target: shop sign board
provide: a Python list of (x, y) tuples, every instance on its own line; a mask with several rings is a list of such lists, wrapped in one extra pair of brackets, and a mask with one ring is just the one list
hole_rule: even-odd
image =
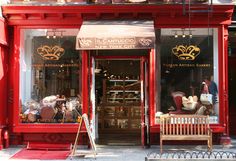
[(114, 49), (147, 49), (154, 48), (155, 40), (155, 33), (153, 23), (152, 21), (90, 21), (84, 22), (77, 36), (76, 49), (81, 50), (85, 50)]
[(124, 37), (118, 38), (114, 38), (110, 37), (112, 38), (79, 38), (78, 40), (78, 44), (77, 44), (79, 49), (143, 49), (154, 48), (154, 41), (155, 41), (153, 37), (132, 37), (128, 38)]

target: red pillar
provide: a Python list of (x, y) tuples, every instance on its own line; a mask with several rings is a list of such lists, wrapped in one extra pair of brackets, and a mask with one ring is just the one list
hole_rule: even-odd
[(219, 74), (221, 77), (220, 82), (221, 88), (219, 89), (220, 103), (220, 107), (224, 107), (220, 109), (220, 120), (225, 128), (225, 130), (223, 134), (220, 139), (220, 144), (225, 145), (229, 145), (231, 144), (231, 140), (229, 136), (229, 116), (228, 97), (228, 29), (225, 27), (227, 26), (222, 25), (219, 31), (219, 43), (218, 41), (219, 47), (219, 65), (221, 62), (222, 69), (219, 69)]
[(150, 111), (150, 124), (151, 126), (154, 125), (155, 118), (156, 106), (156, 102), (155, 98), (156, 94), (156, 74), (155, 76), (156, 68), (155, 70), (156, 66), (156, 60), (155, 51), (156, 50), (152, 49), (149, 56), (149, 70), (150, 74), (149, 85), (149, 93), (150, 99), (149, 97)]
[(89, 111), (88, 110), (88, 86), (89, 88), (88, 83), (88, 79), (89, 81), (88, 76), (88, 53), (86, 51), (82, 51), (82, 109), (83, 107), (82, 111), (84, 111), (81, 113), (86, 113), (87, 115)]
[(4, 146), (4, 128), (6, 128), (7, 122), (7, 83), (7, 58), (6, 49), (7, 45), (6, 36), (6, 28), (5, 21), (4, 19), (0, 17), (0, 99), (1, 97), (0, 106), (0, 151)]

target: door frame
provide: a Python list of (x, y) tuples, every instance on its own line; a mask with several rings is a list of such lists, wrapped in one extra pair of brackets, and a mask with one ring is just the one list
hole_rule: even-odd
[(141, 90), (141, 130), (142, 146), (144, 147), (149, 146), (150, 142), (149, 140), (150, 140), (149, 132), (150, 127), (149, 122), (150, 122), (149, 109), (149, 99), (150, 95), (149, 84), (149, 74), (150, 70), (148, 65), (149, 63), (147, 58), (145, 57), (141, 57), (140, 64), (140, 72)]
[[(95, 78), (95, 73), (93, 68), (95, 67), (94, 65), (97, 59), (108, 60), (117, 60), (122, 59), (131, 60), (135, 59), (140, 60), (140, 80), (143, 83), (145, 78), (146, 80), (148, 76), (148, 80), (145, 81), (145, 83), (142, 84), (146, 85), (143, 87), (147, 87), (151, 86), (149, 85), (150, 81), (149, 74), (147, 76), (146, 74), (145, 76), (145, 71), (141, 71), (142, 70), (141, 65), (143, 65), (144, 62), (146, 62), (147, 72), (150, 73), (150, 65), (149, 61), (151, 52), (150, 53), (149, 49), (146, 56), (135, 56), (137, 55), (131, 56), (113, 56), (109, 55), (105, 56), (97, 56), (91, 55), (89, 59), (90, 64), (89, 77), (90, 81), (89, 79), (90, 86), (89, 84), (90, 90), (90, 98), (89, 103), (90, 101), (90, 107), (92, 107), (96, 108), (95, 105), (95, 97), (91, 97), (92, 95), (95, 96), (95, 95), (96, 94), (91, 92), (95, 92)], [(141, 99), (141, 106), (140, 104), (141, 116), (140, 118), (141, 122), (141, 131), (140, 130), (141, 136), (141, 143), (142, 147), (144, 147), (150, 144), (149, 140), (149, 129), (150, 120), (150, 115), (148, 115), (149, 117), (149, 118), (147, 118), (145, 117), (145, 105), (147, 106), (148, 104), (148, 108), (146, 108), (150, 110), (150, 102), (145, 103), (144, 100)], [(90, 112), (90, 122), (96, 122), (92, 119), (96, 119), (93, 111), (97, 110), (96, 109), (92, 109), (88, 112)], [(151, 91), (149, 87), (148, 90), (147, 92), (145, 97), (155, 97), (154, 95), (150, 95), (151, 93)], [(93, 127), (95, 128), (94, 132), (98, 132), (99, 131), (95, 129), (99, 127)], [(150, 113), (149, 111), (146, 111), (146, 116)], [(96, 133), (92, 135), (94, 136), (98, 136), (98, 134)], [(147, 120), (148, 119), (148, 121), (146, 124), (145, 119)], [(97, 125), (97, 123), (93, 124), (96, 125)], [(142, 126), (142, 125), (146, 125), (144, 126)], [(141, 91), (142, 93), (142, 88)]]

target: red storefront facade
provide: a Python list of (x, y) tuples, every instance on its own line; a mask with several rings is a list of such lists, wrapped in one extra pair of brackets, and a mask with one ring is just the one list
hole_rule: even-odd
[[(231, 22), (231, 18), (233, 11), (233, 5), (211, 5), (213, 6), (196, 5), (189, 10), (189, 5), (173, 5), (175, 4), (161, 5), (147, 4), (143, 5), (139, 4), (100, 5), (88, 4), (90, 5), (58, 6), (29, 6), (25, 5), (21, 6), (7, 5), (2, 6), (3, 14), (5, 18), (1, 20), (2, 43), (0, 44), (3, 68), (3, 76), (0, 81), (1, 95), (1, 114), (0, 123), (2, 131), (2, 146), (7, 137), (4, 139), (4, 131), (9, 131), (10, 144), (23, 144), (31, 141), (40, 142), (56, 143), (60, 142), (73, 142), (78, 126), (77, 122), (38, 122), (34, 120), (31, 122), (23, 120), (22, 115), (21, 107), (25, 103), (23, 99), (26, 92), (22, 92), (26, 88), (27, 74), (24, 80), (21, 76), (24, 74), (24, 66), (28, 67), (27, 60), (28, 54), (23, 54), (28, 52), (25, 45), (28, 41), (24, 41), (28, 34), (38, 29), (48, 29), (47, 33), (52, 32), (52, 37), (60, 29), (59, 33), (63, 32), (68, 29), (80, 29), (85, 21), (101, 21), (112, 22), (121, 20), (130, 21), (152, 21), (155, 34), (160, 36), (160, 40), (157, 35), (154, 47), (146, 48), (141, 52), (138, 48), (126, 53), (127, 50), (122, 49), (122, 54), (117, 53), (113, 50), (121, 50), (116, 48), (104, 51), (99, 49), (80, 49), (80, 55), (80, 61), (78, 66), (69, 66), (69, 71), (78, 70), (79, 78), (72, 78), (72, 81), (76, 79), (79, 83), (69, 84), (81, 95), (82, 113), (88, 114), (94, 130), (99, 127), (101, 135), (109, 131), (106, 127), (111, 127), (116, 126), (115, 130), (119, 131), (126, 127), (127, 124), (126, 134), (134, 130), (139, 131), (137, 139), (139, 139), (141, 145), (154, 144), (158, 142), (159, 130), (160, 128), (156, 117), (156, 113), (162, 111), (162, 95), (157, 92), (164, 88), (163, 83), (170, 82), (167, 70), (161, 74), (165, 67), (171, 67), (169, 70), (173, 70), (175, 65), (175, 70), (181, 70), (192, 71), (192, 81), (198, 79), (198, 84), (207, 70), (200, 65), (212, 66), (210, 70), (216, 79), (218, 87), (218, 105), (217, 120), (213, 121), (211, 125), (214, 134), (224, 142), (230, 142), (229, 136), (228, 107), (228, 53), (227, 49), (228, 35), (228, 26)], [(105, 116), (108, 118), (114, 119), (114, 123), (108, 124), (104, 118), (100, 118), (96, 119), (95, 115), (97, 110), (96, 108), (101, 106), (96, 104), (97, 99), (94, 79), (98, 80), (95, 74), (95, 69), (99, 63), (105, 67), (109, 67), (109, 63), (121, 63), (127, 61), (129, 65), (138, 64), (138, 74), (126, 78), (130, 83), (134, 78), (140, 81), (141, 87), (138, 87), (139, 92), (134, 93), (135, 97), (139, 98), (140, 102), (131, 102), (134, 109), (128, 109), (129, 114), (125, 120), (121, 117)], [(182, 41), (186, 32), (189, 37), (191, 33), (197, 35), (198, 39), (205, 39), (202, 43), (203, 53), (207, 51), (209, 46), (213, 45), (212, 52), (213, 65), (204, 62), (186, 66), (192, 63), (180, 63), (171, 56), (171, 60), (160, 53), (164, 52), (158, 44), (170, 41), (176, 45), (178, 41)], [(129, 122), (131, 115), (137, 106), (139, 115)], [(111, 79), (111, 76), (105, 80), (112, 82), (121, 78), (119, 77)], [(177, 34), (181, 34), (182, 38), (177, 41), (173, 38)], [(119, 110), (124, 111), (130, 102), (121, 107), (119, 106)], [(192, 68), (201, 68), (201, 73)], [(70, 95), (74, 95), (74, 90), (69, 90)], [(119, 102), (109, 102), (116, 106)], [(205, 34), (205, 37), (201, 38), (201, 32)], [(124, 87), (129, 87), (134, 84), (131, 83)], [(96, 131), (93, 136), (99, 140), (96, 136)], [(41, 70), (41, 65), (36, 67)], [(23, 64), (21, 59), (26, 60)], [(184, 69), (180, 64), (185, 65)], [(47, 88), (54, 83), (50, 83)], [(195, 71), (199, 74), (194, 75)], [(192, 42), (198, 43), (198, 40)], [(103, 102), (101, 107), (105, 106)], [(33, 45), (37, 44), (36, 40)], [(25, 33), (26, 37), (22, 37)], [(106, 90), (105, 95), (108, 95)]]

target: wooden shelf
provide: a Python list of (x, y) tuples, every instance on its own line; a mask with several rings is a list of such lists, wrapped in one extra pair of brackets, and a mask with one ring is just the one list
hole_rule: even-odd
[[(135, 84), (134, 88), (138, 88), (140, 89), (142, 87), (137, 87), (137, 85), (140, 85), (139, 80), (123, 80), (117, 79), (119, 80), (104, 80), (103, 87), (103, 100), (101, 105), (100, 103), (99, 120), (99, 131), (102, 132), (106, 132), (106, 131), (110, 132), (133, 131), (137, 131), (136, 130), (140, 132), (141, 126), (141, 113), (140, 109), (141, 105), (141, 99), (140, 101), (141, 95), (141, 91), (136, 89), (132, 89), (132, 85)], [(113, 87), (119, 85), (119, 89), (113, 89)], [(129, 89), (125, 90), (128, 85)], [(114, 103), (111, 102), (114, 101)]]

